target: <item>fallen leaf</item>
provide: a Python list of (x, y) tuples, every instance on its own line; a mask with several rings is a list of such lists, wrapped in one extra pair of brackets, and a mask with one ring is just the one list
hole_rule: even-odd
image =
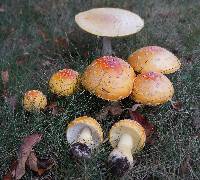
[(65, 50), (68, 46), (68, 42), (67, 39), (60, 36), (58, 38), (57, 36), (54, 40), (56, 46), (61, 48), (65, 48)]
[(31, 170), (38, 174), (40, 176), (41, 176), (47, 171), (51, 169), (55, 163), (54, 159), (50, 158), (37, 158), (34, 152), (31, 152), (26, 162), (27, 167)]
[(179, 101), (175, 102), (171, 101), (172, 108), (178, 111), (180, 111), (182, 108), (182, 103)]
[(4, 99), (5, 101), (13, 111), (16, 109), (17, 103), (17, 96), (15, 95), (13, 96), (4, 96)]
[(187, 155), (186, 157), (182, 162), (179, 168), (179, 172), (181, 176), (183, 176), (188, 173), (190, 165), (190, 159), (191, 161), (190, 156), (191, 155)]
[(16, 62), (17, 65), (22, 65), (26, 63), (29, 59), (30, 58), (30, 54), (28, 53), (24, 53), (24, 54), (17, 57)]
[(155, 131), (155, 126), (151, 123), (143, 116), (138, 112), (137, 111), (133, 111), (130, 109), (129, 108), (129, 112), (131, 119), (132, 119), (136, 121), (140, 124), (142, 125), (145, 130), (146, 136), (147, 136), (147, 140), (150, 139), (150, 138)]
[(5, 89), (5, 87), (6, 87), (9, 80), (9, 75), (8, 70), (4, 70), (6, 71), (1, 71), (1, 78)]
[(113, 104), (107, 107), (109, 112), (112, 113), (110, 114), (115, 116), (116, 115), (121, 115), (123, 111), (123, 110), (120, 104), (118, 103), (120, 102), (114, 102), (116, 103), (111, 103)]
[(27, 158), (26, 164), (30, 169), (36, 172), (38, 172), (38, 168), (37, 161), (38, 161), (36, 156), (33, 150), (29, 155), (28, 160)]
[(2, 13), (6, 11), (5, 8), (5, 6), (4, 5), (0, 5), (0, 13)]
[(114, 116), (119, 115), (121, 115), (123, 111), (123, 110), (120, 105), (119, 102), (113, 102), (112, 104), (107, 106), (103, 107), (101, 111), (96, 114), (96, 119), (101, 120), (105, 119), (106, 117), (109, 113)]
[(48, 36), (46, 32), (41, 29), (37, 29), (39, 30), (37, 32), (39, 36), (40, 36), (45, 40), (43, 41), (48, 41)]
[(18, 164), (16, 170), (15, 177), (16, 179), (20, 179), (25, 173), (25, 164), (31, 152), (33, 147), (41, 140), (42, 136), (42, 134), (36, 134), (38, 133), (34, 134), (33, 134), (24, 138), (21, 146), (19, 150), (18, 159)]
[(50, 110), (52, 115), (54, 115), (54, 116), (58, 114), (60, 112), (64, 111), (64, 109), (63, 108), (58, 106), (56, 102), (53, 102), (51, 103), (44, 109), (49, 110)]
[(132, 111), (136, 111), (138, 108), (144, 106), (141, 104), (134, 104), (131, 109)]
[(40, 176), (46, 172), (47, 171), (51, 169), (55, 164), (55, 163), (54, 159), (50, 158), (45, 158), (47, 159), (38, 159), (37, 165), (38, 167), (38, 175), (40, 175)]
[(11, 165), (7, 173), (3, 176), (3, 180), (13, 180), (15, 175), (15, 171), (17, 166), (17, 160), (14, 160), (11, 164)]

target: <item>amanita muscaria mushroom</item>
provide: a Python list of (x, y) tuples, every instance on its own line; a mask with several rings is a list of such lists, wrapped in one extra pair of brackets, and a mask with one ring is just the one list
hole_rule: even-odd
[(131, 96), (136, 102), (141, 103), (147, 105), (157, 105), (162, 104), (170, 100), (171, 100), (172, 97), (174, 93), (174, 89), (172, 84), (170, 80), (164, 75), (160, 73), (154, 72), (147, 72), (149, 73), (144, 73), (140, 74), (134, 79), (133, 90)]
[(45, 108), (47, 104), (47, 99), (46, 97), (41, 91), (37, 90), (30, 90), (26, 92), (23, 99), (23, 105), (24, 109), (26, 109), (28, 111), (38, 111)]
[(60, 70), (52, 75), (49, 81), (49, 86), (51, 91), (56, 94), (60, 96), (68, 96), (74, 93), (78, 86), (79, 80), (79, 76), (78, 72), (75, 71), (71, 69), (62, 69), (64, 70)]
[(71, 122), (70, 123), (67, 128), (66, 137), (67, 137), (67, 141), (70, 143), (71, 147), (70, 151), (75, 157), (80, 158), (87, 159), (91, 157), (92, 150), (102, 143), (103, 139), (103, 132), (99, 123), (94, 119), (90, 117), (84, 116), (77, 118)]
[(133, 165), (133, 155), (139, 151), (144, 147), (146, 139), (145, 129), (137, 122), (133, 120), (129, 119), (123, 119), (125, 120), (121, 120), (113, 125), (109, 133), (109, 140), (111, 144), (114, 149), (110, 154), (108, 159), (108, 163), (113, 174), (117, 175), (118, 176), (123, 176)]
[(174, 72), (178, 70), (179, 69), (181, 64), (178, 58), (173, 54), (169, 51), (161, 47), (157, 46), (146, 46), (148, 47), (144, 47), (134, 52), (129, 56), (128, 61), (129, 63), (135, 71), (140, 73), (151, 72), (159, 72), (165, 74), (169, 74)]
[(86, 11), (80, 13), (75, 16), (75, 20), (79, 27), (88, 32), (95, 35), (104, 37), (103, 38), (103, 46), (102, 55), (111, 55), (112, 53), (111, 41), (110, 37), (117, 37), (130, 35), (136, 33), (142, 29), (144, 25), (144, 22), (138, 15), (131, 12), (127, 10), (116, 8), (95, 8), (90, 10)]
[(106, 100), (115, 101), (122, 99), (130, 95), (133, 85), (133, 80), (135, 76), (135, 74), (133, 70), (129, 64), (123, 60), (119, 58), (110, 56), (103, 56), (93, 61), (86, 69), (82, 76), (82, 85), (89, 91), (99, 97)]

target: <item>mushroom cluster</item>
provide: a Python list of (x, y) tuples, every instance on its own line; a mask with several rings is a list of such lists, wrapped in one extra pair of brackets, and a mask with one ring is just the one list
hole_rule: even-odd
[[(127, 62), (119, 57), (111, 56), (112, 52), (110, 37), (124, 36), (135, 33), (141, 30), (144, 24), (143, 20), (137, 15), (129, 11), (115, 8), (98, 8), (76, 14), (75, 20), (80, 27), (86, 31), (99, 36), (103, 36), (103, 45), (102, 56), (94, 60), (85, 70), (81, 77), (78, 72), (72, 69), (63, 69), (56, 72), (50, 77), (49, 84), (50, 91), (58, 96), (69, 96), (76, 92), (80, 84), (91, 93), (102, 99), (110, 101), (117, 101), (130, 96), (135, 102), (153, 106), (165, 103), (171, 99), (174, 93), (174, 89), (172, 83), (164, 74), (168, 74), (173, 73), (180, 68), (180, 62), (176, 56), (164, 48), (156, 46), (150, 46), (144, 47), (132, 53), (129, 57)], [(129, 119), (125, 119), (117, 122), (111, 127), (109, 134), (109, 139), (110, 143), (114, 149), (113, 149), (108, 158), (108, 163), (112, 172), (118, 176), (124, 175), (134, 164), (133, 156), (144, 147), (146, 139), (145, 129), (136, 121)], [(92, 157), (93, 150), (99, 146), (103, 141), (103, 131), (99, 123), (91, 117), (86, 116), (82, 116), (75, 119), (69, 123), (66, 132), (66, 138), (70, 146), (70, 151), (74, 158), (88, 159)], [(47, 104), (47, 98), (40, 90), (31, 90), (25, 93), (23, 100), (24, 109), (28, 111), (38, 111), (44, 109)], [(135, 71), (138, 73), (136, 77)]]

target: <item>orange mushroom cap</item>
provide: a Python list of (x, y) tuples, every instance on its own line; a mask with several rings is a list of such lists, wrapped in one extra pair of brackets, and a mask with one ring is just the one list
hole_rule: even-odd
[(83, 74), (82, 79), (82, 85), (89, 91), (102, 99), (114, 101), (125, 98), (125, 97), (129, 96), (132, 90), (133, 84), (133, 80), (135, 76), (135, 74), (133, 70), (129, 64), (123, 60), (119, 58), (110, 56), (103, 56), (93, 61), (87, 68)]
[(134, 52), (129, 56), (128, 61), (134, 70), (140, 73), (151, 72), (159, 72), (164, 74), (168, 74), (173, 73), (179, 69), (181, 64), (178, 58), (173, 54), (169, 51), (161, 47), (157, 46), (146, 46), (148, 47), (144, 47)]

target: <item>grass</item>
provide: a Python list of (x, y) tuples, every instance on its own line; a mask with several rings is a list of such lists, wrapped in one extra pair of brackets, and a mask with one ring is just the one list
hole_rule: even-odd
[[(89, 0), (85, 1), (79, 0), (45, 0), (22, 0), (18, 1), (2, 0), (1, 4), (5, 11), (0, 13), (0, 70), (9, 70), (9, 84), (8, 89), (10, 96), (16, 95), (18, 104), (15, 112), (1, 97), (0, 102), (0, 175), (2, 175), (9, 166), (12, 159), (16, 157), (16, 153), (23, 137), (35, 132), (40, 132), (44, 134), (43, 140), (35, 147), (38, 156), (52, 156), (57, 162), (56, 166), (46, 175), (55, 179), (113, 179), (109, 172), (106, 162), (108, 155), (112, 148), (107, 142), (97, 149), (92, 160), (88, 162), (77, 162), (71, 159), (68, 151), (69, 147), (65, 138), (66, 124), (77, 116), (86, 115), (95, 116), (107, 102), (97, 98), (82, 90), (67, 98), (58, 98), (59, 106), (64, 107), (64, 112), (54, 116), (44, 113), (27, 114), (21, 107), (21, 100), (24, 93), (30, 89), (41, 89), (51, 100), (51, 94), (48, 88), (48, 80), (53, 71), (66, 67), (73, 68), (81, 73), (84, 69), (95, 57), (99, 56), (99, 50), (102, 40), (79, 29), (74, 22), (74, 15), (78, 12), (92, 8), (105, 6), (125, 8), (138, 13), (145, 21), (145, 26), (142, 31), (135, 35), (122, 38), (114, 39), (113, 46), (117, 56), (125, 59), (134, 50), (147, 45), (159, 45), (172, 51), (181, 59), (182, 67), (180, 71), (168, 76), (174, 84), (175, 90), (174, 100), (180, 101), (183, 105), (183, 110), (179, 112), (172, 109), (169, 103), (156, 107), (146, 107), (141, 110), (142, 114), (157, 126), (158, 139), (154, 144), (145, 146), (144, 150), (135, 157), (137, 163), (123, 179), (199, 179), (200, 175), (199, 133), (200, 125), (199, 101), (200, 97), (200, 48), (200, 16), (199, 12), (200, 2), (195, 0), (188, 1), (184, 0), (157, 0), (151, 1), (139, 0), (135, 1), (111, 0)], [(115, 117), (109, 116), (101, 123), (106, 135), (113, 123), (124, 117)], [(134, 104), (128, 97), (120, 103), (126, 108)], [(31, 179), (35, 176), (29, 171), (22, 179)], [(63, 38), (65, 43), (55, 43), (59, 36)], [(1, 81), (0, 91), (3, 92), (3, 85)]]

